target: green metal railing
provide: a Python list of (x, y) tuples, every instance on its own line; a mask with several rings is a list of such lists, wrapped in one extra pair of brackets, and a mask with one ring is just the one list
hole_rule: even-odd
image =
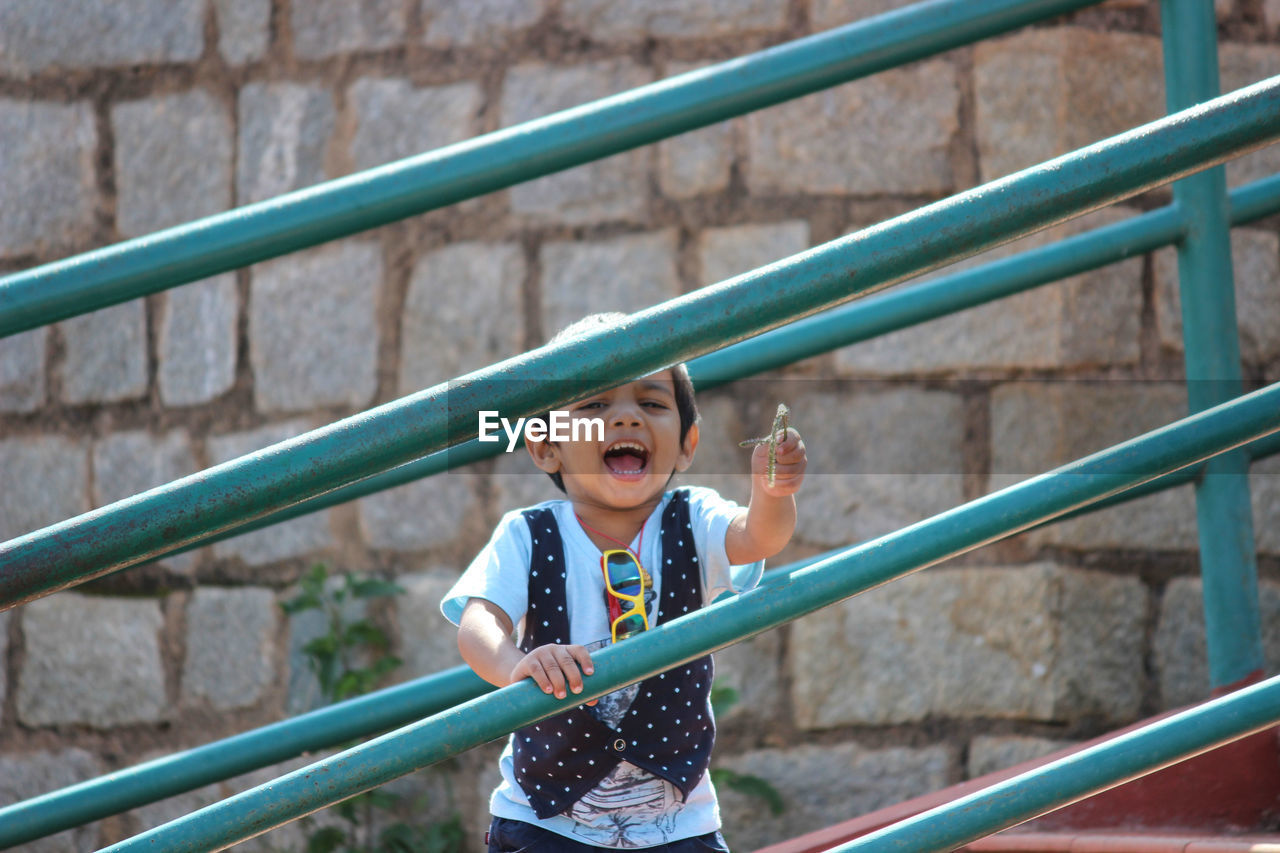
[(533, 414), (778, 326), (1166, 182), (1280, 138), (1280, 78), (1274, 78), (996, 181), (989, 183), (796, 256), (640, 312), (617, 325), (560, 345), (545, 347), (338, 422), (286, 442), (0, 545), (0, 605), (9, 606), (146, 560), (234, 526), (469, 439), (475, 434), (477, 410), (496, 409), (510, 417)]
[(931, 0), (689, 73), (401, 161), (0, 279), (0, 337), (9, 335), (426, 212), (907, 63), (1063, 13), (1096, 4), (1103, 0)]
[[(1043, 522), (1104, 497), (1280, 430), (1280, 387), (1278, 383), (835, 555), (789, 573), (778, 581), (713, 604), (649, 630), (620, 648), (614, 645), (593, 654), (595, 674), (585, 680), (584, 692), (571, 700), (576, 705), (780, 625), (821, 608)], [(544, 694), (527, 679), (291, 773), (107, 848), (118, 853), (141, 850), (198, 851), (221, 849), (565, 710), (565, 702)], [(1207, 718), (1224, 730), (1244, 735), (1259, 727), (1254, 718), (1244, 725), (1226, 713), (1211, 710)], [(1263, 718), (1272, 722), (1280, 720), (1280, 705), (1272, 692), (1264, 695)]]
[[(1280, 137), (1280, 77), (1194, 108), (1217, 92), (1213, 12), (1196, 0), (1163, 0), (1164, 24), (1168, 105), (1179, 114), (644, 312), (578, 342), (535, 351), (158, 489), (0, 545), (0, 609), (133, 564), (312, 511), (491, 454), (473, 441), (477, 408), (528, 415), (693, 356), (692, 372), (700, 389), (956, 311), (1165, 245), (1178, 245), (1189, 379), (1217, 395), (1190, 392), (1194, 417), (859, 547), (772, 575), (766, 588), (658, 628), (641, 638), (624, 663), (610, 649), (598, 655), (593, 697), (1018, 530), (1185, 482), (1197, 482), (1212, 679), (1217, 686), (1253, 673), (1262, 665), (1247, 488), (1247, 461), (1280, 450), (1280, 385), (1225, 403), (1241, 391), (1233, 310), (1220, 285), (1231, 280), (1226, 228), (1280, 210), (1280, 175), (1226, 194), (1220, 168), (1176, 185), (1173, 205), (1033, 251), (800, 320), (826, 308), (1131, 195)], [(1100, 0), (933, 0), (361, 174), (0, 280), (0, 337), (419, 213), (917, 59)], [(111, 848), (204, 850), (250, 836), (545, 716), (561, 707), (523, 685), (516, 685), (317, 764)], [(434, 707), (423, 691), (443, 678), (455, 699), (486, 688), (473, 676), (457, 670), (392, 689), (405, 703), (357, 723), (363, 712), (348, 702), (0, 810), (0, 846), (23, 841), (209, 782), (288, 757), (327, 737), (367, 735)], [(947, 849), (1040, 813), (1169, 761), (1280, 720), (1280, 696), (1272, 682), (1199, 710), (1183, 724), (1105, 746), (1090, 773), (1060, 761), (980, 800), (947, 805), (947, 815), (858, 841), (882, 849)]]

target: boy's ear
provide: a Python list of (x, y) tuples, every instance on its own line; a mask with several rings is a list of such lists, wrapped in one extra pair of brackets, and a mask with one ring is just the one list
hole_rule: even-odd
[(681, 449), (676, 461), (676, 471), (683, 472), (687, 470), (692, 464), (699, 438), (699, 428), (697, 424), (692, 424), (689, 429), (682, 444)]
[(536, 467), (549, 474), (553, 474), (559, 471), (561, 467), (561, 460), (559, 459), (558, 448), (554, 443), (543, 440), (530, 440), (526, 437), (525, 446)]

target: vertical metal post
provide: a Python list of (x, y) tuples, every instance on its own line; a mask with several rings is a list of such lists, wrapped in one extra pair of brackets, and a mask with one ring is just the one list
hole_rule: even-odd
[[(1263, 669), (1255, 551), (1248, 477), (1249, 457), (1240, 450), (1213, 458), (1195, 487), (1210, 680), (1213, 689), (1232, 685)], [(1188, 232), (1177, 247), (1189, 408), (1194, 413), (1241, 394), (1242, 388), (1225, 176), (1221, 165), (1179, 181), (1174, 186), (1174, 201), (1187, 214)], [(1174, 113), (1219, 95), (1216, 21), (1213, 3), (1208, 0), (1161, 0), (1167, 110)]]

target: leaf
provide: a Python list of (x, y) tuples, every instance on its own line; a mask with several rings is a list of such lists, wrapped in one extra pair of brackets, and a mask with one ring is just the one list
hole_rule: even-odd
[(717, 716), (725, 714), (740, 701), (740, 695), (736, 689), (718, 681), (712, 684), (710, 699), (713, 711)]
[(333, 853), (346, 842), (346, 833), (340, 828), (331, 826), (322, 828), (311, 834), (307, 842), (307, 853)]
[(714, 784), (724, 786), (751, 797), (765, 801), (768, 805), (771, 813), (776, 817), (786, 811), (786, 805), (779, 791), (765, 779), (751, 774), (742, 774), (725, 768), (716, 768), (711, 771)]
[(406, 590), (395, 583), (377, 578), (360, 578), (352, 580), (350, 587), (353, 595), (357, 598), (389, 597), (403, 594)]
[(311, 593), (307, 592), (302, 592), (296, 597), (280, 603), (281, 610), (288, 615), (292, 615), (309, 610), (322, 608), (322, 604), (318, 597)]

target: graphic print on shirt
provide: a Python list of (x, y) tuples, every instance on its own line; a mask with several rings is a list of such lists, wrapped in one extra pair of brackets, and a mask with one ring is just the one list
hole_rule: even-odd
[[(619, 848), (633, 848), (652, 845), (655, 828), (662, 836), (661, 843), (668, 843), (676, 825), (676, 816), (685, 806), (674, 787), (665, 781), (624, 760), (593, 789), (576, 802), (568, 814), (576, 821), (575, 834), (595, 845)], [(639, 691), (640, 684), (633, 684), (602, 697), (589, 711), (607, 726), (617, 730)], [(611, 644), (608, 638), (586, 645), (590, 653)], [(652, 589), (646, 591), (646, 609), (653, 618)], [(643, 834), (636, 839), (636, 830)]]

